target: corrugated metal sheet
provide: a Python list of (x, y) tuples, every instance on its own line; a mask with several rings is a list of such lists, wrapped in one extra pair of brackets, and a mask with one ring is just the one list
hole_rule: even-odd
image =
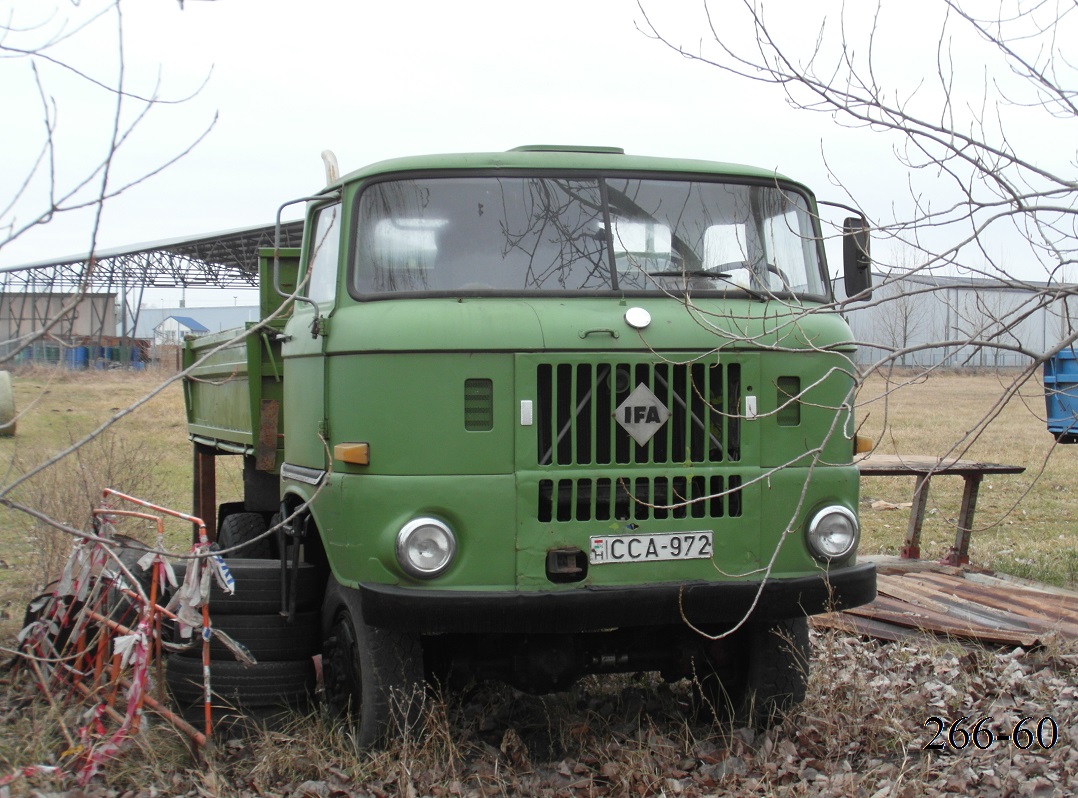
[(1078, 640), (1078, 593), (994, 575), (941, 566), (921, 561), (917, 568), (879, 565), (877, 599), (870, 604), (842, 612), (818, 616), (812, 620), (816, 626), (834, 628), (886, 640), (897, 640), (924, 633), (1001, 645), (1032, 647), (1055, 635)]

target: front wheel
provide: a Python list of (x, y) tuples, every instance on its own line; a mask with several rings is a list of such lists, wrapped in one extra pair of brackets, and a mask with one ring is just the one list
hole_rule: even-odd
[(705, 652), (694, 660), (694, 679), (698, 713), (712, 716), (717, 720), (764, 729), (774, 725), (805, 698), (809, 671), (810, 649), (807, 618), (799, 617), (779, 621), (766, 625), (753, 625), (736, 633), (728, 643)]
[(363, 618), (359, 591), (340, 585), (332, 576), (326, 593), (322, 617), (322, 661), (326, 703), (331, 714), (338, 717), (349, 717), (354, 725), (358, 745), (362, 747), (374, 746), (398, 731), (404, 731), (418, 720), (423, 698), (423, 659), (418, 635), (366, 625)]
[(755, 627), (750, 634), (746, 680), (746, 690), (739, 719), (757, 728), (767, 728), (779, 722), (782, 717), (805, 699), (809, 672), (810, 650), (807, 618), (802, 616), (776, 622), (772, 625)]

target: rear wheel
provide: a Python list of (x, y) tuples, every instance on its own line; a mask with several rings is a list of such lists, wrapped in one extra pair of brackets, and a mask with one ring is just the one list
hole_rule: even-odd
[(227, 516), (222, 522), (217, 537), (218, 546), (226, 550), (239, 546), (243, 547), (233, 551), (229, 551), (225, 556), (233, 558), (254, 559), (266, 559), (275, 557), (274, 542), (269, 535), (265, 535), (268, 528), (262, 515), (251, 512), (239, 512)]
[(418, 635), (400, 631), (369, 626), (364, 622), (358, 591), (343, 586), (331, 577), (323, 609), (323, 673), (326, 701), (331, 714), (341, 717), (349, 717), (354, 725), (358, 744), (364, 747), (376, 745), (399, 728), (406, 728), (418, 719), (423, 697), (423, 659)]

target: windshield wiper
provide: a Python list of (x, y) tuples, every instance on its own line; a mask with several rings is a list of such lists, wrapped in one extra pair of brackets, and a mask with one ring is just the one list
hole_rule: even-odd
[(760, 291), (740, 284), (734, 281), (729, 273), (704, 270), (674, 270), (644, 272), (648, 277), (678, 277), (701, 278), (719, 280), (747, 293), (752, 297), (766, 302), (769, 297)]
[(728, 280), (732, 277), (728, 273), (703, 270), (688, 270), (672, 269), (663, 271), (654, 271), (644, 272), (649, 276), (676, 276), (699, 277)]

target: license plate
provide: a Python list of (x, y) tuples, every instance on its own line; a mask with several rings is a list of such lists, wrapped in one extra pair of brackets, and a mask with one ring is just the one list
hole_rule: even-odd
[(695, 531), (693, 532), (635, 535), (594, 536), (590, 538), (589, 562), (593, 565), (603, 564), (701, 559), (709, 559), (712, 555), (712, 531)]

